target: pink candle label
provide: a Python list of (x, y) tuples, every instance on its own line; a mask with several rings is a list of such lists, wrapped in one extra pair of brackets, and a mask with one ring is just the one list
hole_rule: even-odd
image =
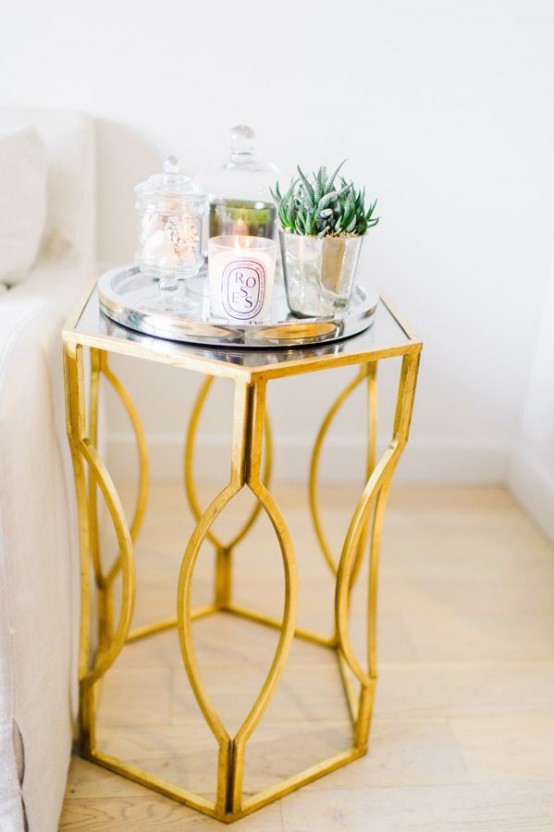
[(265, 296), (266, 276), (264, 267), (261, 262), (253, 259), (232, 260), (226, 265), (222, 277), (222, 301), (225, 311), (230, 317), (241, 320), (246, 320), (256, 317), (261, 311)]

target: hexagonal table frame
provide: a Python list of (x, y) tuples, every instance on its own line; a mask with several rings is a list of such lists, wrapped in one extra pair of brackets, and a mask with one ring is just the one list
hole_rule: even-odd
[[(377, 675), (376, 615), (380, 543), (386, 504), (394, 470), (408, 438), (422, 344), (381, 298), (372, 328), (356, 337), (326, 345), (279, 350), (224, 350), (180, 344), (134, 333), (109, 321), (100, 313), (94, 285), (63, 330), (67, 425), (74, 468), (80, 531), (82, 607), (79, 658), (81, 751), (86, 758), (224, 822), (231, 822), (366, 753)], [(126, 644), (173, 627), (177, 628), (183, 662), (198, 705), (218, 745), (217, 793), (214, 803), (101, 751), (96, 738), (97, 686)], [(148, 461), (144, 434), (137, 410), (107, 361), (111, 352), (169, 364), (206, 374), (190, 420), (185, 452), (185, 482), (188, 499), (197, 523), (184, 554), (177, 591), (177, 616), (131, 630), (135, 591), (133, 546), (145, 513), (148, 485)], [(309, 475), (310, 510), (321, 550), (336, 578), (334, 632), (330, 638), (296, 627), (297, 580), (293, 544), (283, 516), (269, 490), (272, 451), (265, 390), (272, 379), (340, 367), (357, 367), (356, 374), (333, 403), (316, 436)], [(276, 688), (294, 636), (336, 651), (353, 725), (353, 746), (259, 794), (243, 798), (244, 751)], [(230, 736), (204, 688), (192, 638), (192, 621), (219, 611), (278, 629), (278, 645), (264, 684), (237, 734)], [(351, 518), (339, 559), (334, 559), (323, 529), (318, 506), (318, 468), (324, 440), (332, 421), (350, 394), (361, 384), (367, 387), (369, 406), (366, 483)], [(248, 532), (261, 509), (266, 512), (274, 528), (281, 551), (285, 582), (285, 597), (282, 620), (234, 604), (231, 591), (232, 550)], [(203, 404), (215, 376), (231, 378), (235, 386), (230, 481), (203, 512), (198, 501), (193, 476), (194, 444)], [(139, 462), (139, 483), (133, 520), (128, 523), (114, 484), (97, 450), (99, 383), (101, 375), (112, 385), (128, 412), (135, 431)], [(400, 356), (401, 363), (392, 436), (384, 453), (377, 460), (376, 372), (379, 361)], [(367, 549), (369, 553), (369, 588), (367, 613), (368, 655), (365, 664), (356, 656), (349, 630), (350, 594)], [(214, 602), (199, 609), (191, 609), (191, 588), (194, 569), (201, 545), (208, 538), (216, 547)], [(224, 545), (211, 530), (213, 522), (238, 492), (246, 486), (258, 501), (234, 539)], [(120, 548), (108, 569), (104, 564), (99, 545), (98, 494), (107, 505)], [(94, 652), (91, 647), (92, 580), (96, 584), (98, 647)], [(114, 621), (114, 587), (117, 580), (121, 582), (120, 613)], [(90, 373), (86, 382), (83, 349), (90, 349)], [(359, 696), (354, 693), (349, 674), (359, 682)], [(89, 384), (87, 409), (85, 385)]]

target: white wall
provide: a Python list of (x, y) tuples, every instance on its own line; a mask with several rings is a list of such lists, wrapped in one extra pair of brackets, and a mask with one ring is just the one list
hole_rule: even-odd
[(550, 537), (554, 541), (554, 268), (545, 298), (541, 323), (525, 403), (520, 440), (516, 449), (509, 481), (513, 491)]
[[(189, 172), (223, 153), (227, 128), (242, 120), (258, 130), (260, 153), (278, 163), (287, 179), (297, 161), (307, 168), (349, 157), (348, 171), (378, 197), (382, 223), (371, 234), (364, 254), (365, 275), (392, 296), (426, 342), (410, 448), (402, 468), (404, 476), (418, 479), (496, 481), (506, 478), (518, 433), (521, 407), (552, 250), (554, 162), (552, 3), (548, 0), (468, 0), (394, 0), (387, 2), (284, 0), (272, 6), (251, 0), (240, 3), (192, 3), (181, 0), (96, 0), (87, 4), (58, 0), (20, 0), (4, 13), (0, 33), (0, 65), (5, 103), (83, 109), (99, 118), (99, 257), (105, 264), (130, 260), (135, 244), (133, 185), (158, 168), (168, 150), (180, 153)], [(168, 458), (160, 473), (172, 467), (190, 393), (188, 381), (150, 367), (130, 372), (130, 385), (144, 409), (149, 433)], [(352, 423), (347, 420), (335, 444), (335, 475), (347, 476), (358, 445), (350, 436)], [(292, 463), (307, 434), (285, 426), (282, 439)], [(114, 412), (111, 420), (118, 450), (124, 451), (128, 428)], [(325, 380), (310, 397), (312, 416), (331, 393)], [(275, 407), (285, 412), (284, 392)]]

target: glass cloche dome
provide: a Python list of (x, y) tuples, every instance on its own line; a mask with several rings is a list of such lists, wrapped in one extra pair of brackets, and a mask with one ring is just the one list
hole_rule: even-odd
[(271, 198), (270, 189), (279, 177), (279, 170), (274, 164), (258, 159), (255, 154), (255, 131), (247, 125), (238, 125), (230, 130), (230, 155), (225, 163), (218, 165), (209, 165), (199, 170), (195, 177), (209, 198), (209, 236), (232, 235), (244, 235), (273, 238), (275, 234), (276, 209)]

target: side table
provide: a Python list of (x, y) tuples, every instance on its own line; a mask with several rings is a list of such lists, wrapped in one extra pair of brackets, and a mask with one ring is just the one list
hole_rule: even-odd
[[(407, 442), (422, 344), (381, 298), (370, 329), (342, 341), (292, 349), (258, 350), (208, 348), (158, 339), (125, 329), (102, 316), (94, 286), (63, 331), (68, 436), (72, 452), (79, 517), (82, 607), (79, 663), (81, 752), (86, 758), (222, 821), (231, 822), (366, 753), (377, 675), (376, 617), (380, 542), (387, 498), (396, 465)], [(214, 802), (101, 750), (96, 735), (98, 687), (126, 645), (173, 628), (177, 631), (184, 668), (200, 710), (218, 746), (218, 759)], [(124, 387), (108, 365), (111, 353), (173, 365), (205, 376), (190, 422), (186, 443), (185, 482), (191, 508), (197, 522), (183, 557), (176, 594), (176, 615), (145, 626), (132, 628), (135, 593), (134, 545), (146, 508), (148, 477), (146, 442), (138, 414)], [(309, 504), (317, 539), (335, 579), (334, 632), (330, 637), (296, 627), (297, 577), (293, 542), (285, 520), (268, 487), (272, 444), (266, 409), (266, 385), (285, 376), (322, 372), (339, 367), (355, 372), (330, 409), (316, 435), (309, 474)], [(294, 637), (320, 645), (335, 653), (352, 721), (352, 746), (258, 794), (243, 794), (244, 752), (276, 689)], [(230, 614), (279, 631), (278, 644), (265, 682), (239, 730), (233, 736), (227, 730), (204, 685), (192, 637), (193, 621), (211, 614)], [(339, 557), (333, 556), (324, 531), (318, 503), (318, 477), (320, 457), (328, 429), (347, 398), (360, 384), (367, 389), (369, 412), (367, 436), (367, 480), (351, 516)], [(266, 512), (279, 543), (285, 587), (282, 619), (234, 603), (231, 585), (233, 550), (251, 527), (260, 511)], [(192, 470), (195, 438), (205, 397), (212, 382), (220, 376), (234, 382), (234, 406), (230, 481), (203, 512), (199, 505)], [(138, 496), (132, 521), (128, 522), (119, 497), (98, 449), (99, 380), (102, 375), (115, 390), (131, 418), (137, 441), (139, 464)], [(377, 363), (399, 357), (400, 369), (390, 443), (377, 459)], [(367, 658), (362, 661), (353, 645), (349, 612), (352, 589), (364, 558), (368, 557)], [(238, 535), (225, 545), (211, 532), (215, 519), (245, 486), (255, 495), (256, 503)], [(207, 539), (213, 541), (216, 551), (213, 602), (201, 608), (192, 608), (191, 587), (200, 548)], [(117, 550), (108, 564), (100, 545), (98, 499), (102, 495), (117, 537)], [(85, 350), (90, 351), (90, 373), (84, 373)]]

